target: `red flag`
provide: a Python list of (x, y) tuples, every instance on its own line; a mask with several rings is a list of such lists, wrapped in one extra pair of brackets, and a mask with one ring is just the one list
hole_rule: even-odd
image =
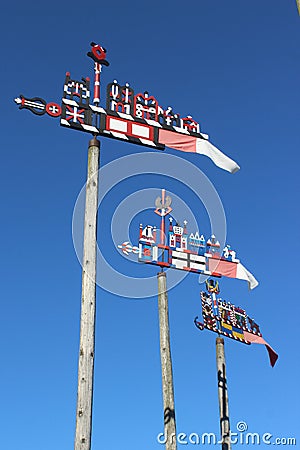
[(247, 341), (251, 343), (263, 344), (265, 345), (268, 352), (271, 366), (274, 367), (275, 364), (278, 358), (278, 355), (274, 350), (262, 337), (263, 336), (258, 336), (248, 332), (244, 331), (243, 332), (244, 336), (246, 340)]

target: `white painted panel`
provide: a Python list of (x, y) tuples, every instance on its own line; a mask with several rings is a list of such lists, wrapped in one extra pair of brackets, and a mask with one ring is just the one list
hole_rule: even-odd
[(172, 264), (176, 266), (175, 267), (179, 269), (184, 269), (182, 268), (187, 266), (187, 262), (185, 261), (178, 260), (174, 259), (172, 259)]
[(175, 251), (172, 251), (172, 257), (178, 257), (182, 258), (187, 259), (187, 253), (185, 253), (177, 251), (173, 250)]
[(191, 261), (197, 261), (201, 262), (205, 264), (205, 262), (206, 260), (204, 256), (199, 255), (195, 255), (191, 254), (190, 259), (191, 257)]
[(127, 122), (113, 118), (110, 118), (109, 121), (109, 129), (112, 130), (118, 131), (126, 133), (127, 131), (127, 126), (128, 126)]
[(150, 129), (147, 127), (136, 124), (132, 124), (132, 134), (137, 136), (139, 137), (150, 138)]

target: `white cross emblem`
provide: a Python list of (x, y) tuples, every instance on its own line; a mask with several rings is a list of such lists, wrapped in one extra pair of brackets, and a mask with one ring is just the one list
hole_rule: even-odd
[(66, 111), (66, 116), (67, 114), (66, 120), (69, 121), (73, 121), (74, 123), (78, 123), (83, 124), (84, 122), (84, 109), (80, 109), (79, 111), (77, 106), (74, 106), (73, 108), (67, 105), (67, 110), (68, 108), (69, 112)]

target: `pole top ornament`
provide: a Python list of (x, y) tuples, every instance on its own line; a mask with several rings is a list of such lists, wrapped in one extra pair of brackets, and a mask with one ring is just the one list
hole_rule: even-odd
[(109, 66), (109, 62), (106, 59), (106, 49), (98, 44), (91, 42), (91, 51), (88, 52), (87, 55), (88, 56), (93, 59), (96, 63), (98, 63), (102, 64), (106, 66)]

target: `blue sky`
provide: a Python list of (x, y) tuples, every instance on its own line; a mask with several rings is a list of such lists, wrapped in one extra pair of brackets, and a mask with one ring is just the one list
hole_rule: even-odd
[[(81, 281), (81, 270), (72, 241), (72, 217), (77, 198), (85, 182), (88, 135), (59, 127), (58, 119), (35, 116), (28, 111), (19, 111), (12, 99), (21, 94), (60, 103), (66, 70), (76, 79), (93, 75), (93, 67), (86, 55), (92, 40), (107, 48), (110, 67), (103, 70), (102, 89), (114, 79), (129, 84), (137, 91), (149, 90), (163, 106), (171, 106), (182, 115), (191, 114), (214, 144), (239, 163), (241, 170), (233, 175), (218, 169), (208, 158), (167, 149), (164, 153), (183, 159), (169, 160), (159, 170), (181, 170), (184, 183), (163, 175), (143, 174), (128, 178), (126, 162), (120, 171), (120, 182), (111, 188), (100, 205), (99, 246), (108, 262), (127, 277), (147, 278), (156, 276), (157, 270), (122, 258), (110, 237), (111, 222), (116, 208), (133, 193), (166, 188), (173, 197), (178, 217), (187, 212), (179, 199), (193, 212), (201, 230), (208, 236), (210, 230), (207, 212), (192, 188), (202, 189), (196, 178), (190, 179), (184, 160), (199, 168), (211, 182), (220, 197), (226, 214), (227, 240), (261, 284), (251, 293), (243, 281), (221, 279), (222, 297), (245, 307), (261, 326), (264, 337), (279, 353), (278, 364), (271, 370), (264, 347), (253, 345), (249, 347), (227, 340), (226, 347), (231, 423), (234, 432), (238, 421), (247, 421), (249, 431), (300, 439), (297, 415), (299, 359), (297, 320), (299, 309), (297, 299), (299, 240), (298, 194), (299, 190), (299, 18), (294, 0), (215, 1), (199, 0), (185, 4), (179, 1), (121, 2), (61, 3), (17, 2), (5, 4), (1, 17), (2, 68), (1, 197), (2, 213), (1, 234), (2, 267), (1, 334), (1, 445), (8, 450), (43, 450), (72, 448), (74, 440)], [(157, 299), (129, 299), (125, 287), (122, 297), (98, 287), (93, 435), (93, 449), (160, 449), (155, 437), (163, 430)], [(200, 312), (198, 276), (191, 274), (169, 292), (171, 340), (178, 432), (192, 433), (219, 432), (215, 355), (215, 336), (207, 331), (199, 333), (192, 321)], [(149, 149), (102, 138), (101, 167), (128, 155), (135, 155), (138, 161)], [(133, 242), (139, 221), (159, 221), (149, 209), (133, 217), (129, 232)], [(120, 244), (129, 226), (119, 221)]]

